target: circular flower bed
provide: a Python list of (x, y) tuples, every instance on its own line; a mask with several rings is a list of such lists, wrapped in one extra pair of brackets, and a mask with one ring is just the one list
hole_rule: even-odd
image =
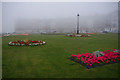
[(36, 46), (47, 44), (46, 43), (45, 41), (37, 40), (29, 40), (27, 41), (23, 40), (19, 40), (17, 41), (11, 41), (7, 44), (10, 46), (33, 46), (31, 45)]
[(65, 36), (72, 37), (90, 37), (92, 35), (86, 35), (74, 34), (68, 34)]

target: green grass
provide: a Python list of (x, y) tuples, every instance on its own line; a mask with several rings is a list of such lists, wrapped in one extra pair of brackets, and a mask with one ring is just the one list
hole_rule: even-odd
[[(118, 49), (118, 34), (114, 34), (108, 33), (110, 34), (94, 34), (90, 37), (67, 37), (63, 35), (41, 35), (35, 34), (28, 36), (15, 36), (3, 37), (2, 40), (3, 41), (2, 44), (2, 77), (5, 78), (118, 78), (118, 63), (105, 65), (100, 67), (93, 68), (89, 70), (81, 65), (77, 63), (72, 64), (72, 60), (71, 62), (68, 58), (72, 55), (70, 54), (87, 53), (91, 53), (94, 51), (98, 50), (102, 51), (105, 50), (109, 50)], [(8, 42), (10, 41), (19, 40), (27, 39), (26, 38), (34, 40), (42, 40), (46, 42), (48, 44), (41, 46), (34, 46), (36, 47), (30, 46), (8, 46)]]

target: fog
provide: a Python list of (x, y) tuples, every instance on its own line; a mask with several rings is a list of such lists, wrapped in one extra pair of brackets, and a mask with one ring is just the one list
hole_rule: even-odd
[(59, 33), (68, 32), (76, 32), (77, 20), (77, 15), (79, 12), (80, 26), (79, 24), (81, 33), (82, 32), (87, 31), (91, 32), (95, 32), (111, 28), (113, 28), (116, 30), (118, 26), (118, 3), (116, 2), (44, 2), (46, 3), (42, 2), (3, 2), (2, 5), (2, 29), (3, 33), (9, 32), (10, 33), (14, 32), (19, 33), (33, 33), (52, 32), (61, 32)]
[(2, 32), (2, 3), (0, 3), (0, 35)]

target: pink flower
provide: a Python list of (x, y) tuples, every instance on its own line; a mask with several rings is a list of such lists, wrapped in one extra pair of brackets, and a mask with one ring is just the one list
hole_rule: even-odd
[(75, 56), (73, 54), (70, 56)]
[(76, 55), (77, 58), (79, 58), (79, 55)]
[(90, 61), (90, 58), (88, 58), (88, 61)]
[(79, 60), (80, 60), (80, 58), (76, 58)]
[(93, 63), (92, 59), (90, 62)]
[(92, 64), (89, 65), (92, 66)]
[(97, 63), (101, 63), (97, 60), (96, 61)]
[(84, 61), (83, 57), (81, 57), (81, 61), (83, 61), (84, 63), (85, 59)]
[(73, 56), (76, 57), (76, 55)]
[(104, 62), (102, 58), (99, 59), (103, 62)]

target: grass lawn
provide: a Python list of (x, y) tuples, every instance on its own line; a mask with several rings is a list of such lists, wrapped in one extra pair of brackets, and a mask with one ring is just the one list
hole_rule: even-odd
[[(118, 49), (118, 34), (110, 33), (106, 34), (92, 34), (92, 36), (90, 37), (67, 37), (63, 35), (43, 35), (35, 34), (28, 36), (15, 36), (3, 37), (2, 40), (2, 77), (5, 78), (118, 78), (118, 63), (105, 65), (100, 67), (93, 68), (89, 70), (83, 66), (77, 63), (72, 64), (72, 60), (71, 62), (68, 58), (72, 55), (70, 54), (76, 54), (81, 53), (79, 54), (86, 53), (91, 53), (94, 51), (98, 50), (102, 51), (105, 50), (109, 50)], [(48, 44), (41, 46), (8, 46), (8, 42), (11, 41), (20, 40), (24, 40), (27, 38), (30, 40), (42, 40), (46, 42)]]

